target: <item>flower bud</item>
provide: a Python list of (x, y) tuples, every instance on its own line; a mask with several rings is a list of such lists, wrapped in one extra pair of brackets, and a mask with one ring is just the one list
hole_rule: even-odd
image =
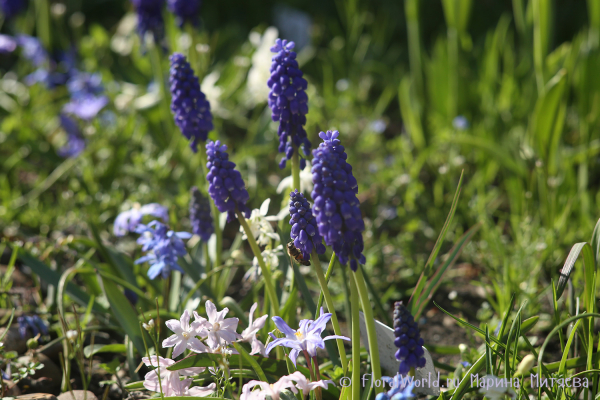
[(27, 348), (33, 350), (38, 348), (39, 346), (39, 344), (38, 339), (39, 335), (35, 337), (27, 340), (26, 345), (27, 343)]
[(514, 375), (515, 377), (523, 375), (530, 371), (535, 361), (535, 357), (531, 354), (528, 354), (528, 355), (524, 357), (522, 361), (520, 362)]
[(150, 331), (153, 329), (154, 329), (155, 324), (153, 319), (151, 319), (147, 322), (149, 323), (143, 323), (142, 325), (145, 330)]
[(78, 333), (76, 330), (70, 330), (66, 332), (66, 336), (68, 340), (72, 343), (75, 343), (76, 339), (77, 339)]

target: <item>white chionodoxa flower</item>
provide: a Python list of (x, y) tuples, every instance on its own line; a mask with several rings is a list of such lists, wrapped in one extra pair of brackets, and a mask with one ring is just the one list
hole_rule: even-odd
[[(247, 222), (254, 237), (257, 241), (258, 245), (265, 246), (269, 244), (271, 240), (279, 240), (279, 235), (274, 230), (269, 221), (276, 221), (278, 220), (277, 216), (267, 216), (268, 209), (270, 203), (270, 199), (266, 199), (262, 204), (260, 209), (253, 209), (251, 215)], [(240, 232), (243, 234), (242, 239), (248, 239), (244, 229), (240, 225)]]
[(173, 319), (166, 321), (167, 327), (175, 333), (163, 341), (162, 346), (163, 348), (170, 347), (174, 347), (173, 356), (175, 358), (184, 352), (186, 348), (196, 352), (205, 352), (206, 346), (195, 336), (205, 337), (209, 334), (205, 328), (206, 319), (199, 317), (197, 313), (195, 313), (195, 321), (190, 324), (190, 314), (188, 310), (185, 310), (179, 320)]
[(246, 329), (242, 331), (241, 336), (240, 342), (250, 342), (252, 347), (250, 355), (259, 354), (266, 358), (267, 356), (264, 344), (256, 337), (257, 332), (264, 327), (268, 315), (264, 315), (255, 320), (254, 319), (254, 313), (258, 307), (258, 303), (254, 303), (250, 310), (249, 317), (249, 325)]
[[(292, 374), (282, 377), (276, 382), (272, 384), (262, 381), (252, 380), (243, 386), (240, 400), (264, 400), (268, 395), (273, 400), (279, 400), (281, 391), (288, 389), (295, 394), (298, 393), (297, 388), (303, 390), (305, 397), (309, 392), (317, 387), (327, 388), (328, 384), (333, 384), (333, 382), (329, 380), (322, 380), (314, 382), (308, 382), (307, 378), (299, 371), (297, 371)], [(261, 388), (258, 390), (251, 390), (257, 386)]]
[[(273, 269), (278, 267), (279, 263), (279, 258), (283, 253), (283, 245), (279, 245), (273, 249), (266, 249), (261, 252), (264, 261), (268, 268)], [(252, 267), (244, 274), (243, 280), (257, 281), (260, 276), (262, 275), (262, 271), (259, 264), (258, 259), (254, 256), (252, 263)]]
[[(221, 345), (229, 344), (237, 340), (241, 336), (236, 332), (239, 321), (238, 318), (225, 318), (225, 317), (229, 310), (227, 307), (218, 313), (215, 305), (208, 299), (206, 302), (206, 311), (209, 318), (203, 325), (207, 332), (207, 343), (212, 348), (216, 348)], [(195, 318), (200, 318), (196, 312), (194, 312)]]
[(252, 65), (249, 71), (246, 84), (247, 92), (252, 103), (255, 104), (268, 101), (269, 89), (266, 83), (270, 76), (270, 69), (272, 61), (272, 54), (270, 48), (278, 37), (278, 30), (274, 27), (268, 27), (262, 36), (255, 31), (251, 36), (251, 41), (257, 48), (252, 57), (251, 61)]
[[(306, 165), (304, 169), (300, 171), (300, 192), (303, 193), (311, 192), (313, 188), (311, 165), (310, 161), (306, 160)], [(291, 190), (293, 182), (293, 176), (291, 175), (281, 180), (276, 190), (277, 193), (279, 194), (286, 190)], [(289, 214), (289, 211), (287, 207), (285, 207), (286, 212)]]
[[(196, 367), (188, 368), (175, 371), (169, 371), (166, 368), (174, 364), (175, 360), (154, 356), (141, 358), (145, 365), (157, 368), (145, 374), (145, 379), (143, 385), (148, 390), (161, 393), (161, 388), (163, 395), (167, 397), (178, 396), (205, 396), (215, 391), (217, 386), (213, 383), (206, 387), (194, 387), (190, 388), (192, 381), (191, 377), (180, 381), (180, 376), (191, 376), (203, 372), (206, 368)], [(159, 373), (160, 375), (160, 383), (159, 380)]]

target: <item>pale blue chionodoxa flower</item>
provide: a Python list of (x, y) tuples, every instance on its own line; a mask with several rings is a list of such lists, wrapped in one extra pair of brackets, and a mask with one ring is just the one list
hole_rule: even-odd
[(321, 336), (326, 326), (332, 315), (331, 313), (324, 313), (321, 306), (319, 319), (313, 320), (304, 319), (300, 321), (298, 330), (291, 329), (284, 320), (276, 315), (272, 319), (277, 327), (286, 337), (278, 338), (271, 334), (274, 340), (267, 345), (266, 352), (269, 353), (275, 346), (283, 346), (291, 348), (289, 356), (294, 365), (296, 365), (296, 359), (300, 352), (306, 351), (310, 357), (315, 357), (317, 348), (325, 349), (324, 341), (334, 339), (351, 340), (345, 336), (332, 335), (322, 338)]

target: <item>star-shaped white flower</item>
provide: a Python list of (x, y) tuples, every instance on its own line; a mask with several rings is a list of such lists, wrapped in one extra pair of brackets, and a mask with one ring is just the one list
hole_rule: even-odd
[(190, 314), (188, 310), (185, 310), (179, 320), (173, 319), (166, 321), (167, 327), (175, 333), (163, 341), (162, 346), (164, 348), (174, 346), (173, 357), (175, 358), (184, 352), (186, 348), (187, 348), (196, 352), (201, 352), (205, 351), (206, 347), (196, 336), (204, 337), (208, 334), (204, 326), (207, 320), (196, 315), (195, 321), (191, 324), (189, 322), (190, 318)]
[[(141, 358), (145, 365), (157, 368), (145, 374), (145, 379), (143, 385), (148, 390), (156, 392), (160, 392), (162, 386), (162, 392), (166, 397), (177, 396), (184, 396), (186, 391), (191, 383), (191, 379), (180, 380), (180, 375), (185, 376), (197, 375), (206, 369), (195, 367), (173, 371), (165, 369), (176, 362), (171, 359), (166, 359), (162, 357), (153, 356), (149, 358), (147, 357)], [(160, 384), (159, 381), (159, 373), (160, 375)]]
[[(311, 164), (307, 159), (306, 163), (306, 167), (300, 172), (300, 186), (299, 191), (302, 193), (311, 192), (313, 188), (312, 173), (311, 168)], [(281, 180), (276, 190), (278, 194), (282, 193), (285, 190), (292, 190), (293, 176), (289, 176)]]
[[(263, 250), (261, 254), (265, 263), (269, 268), (273, 269), (278, 267), (279, 263), (279, 258), (283, 253), (283, 245), (279, 245), (272, 249), (267, 249)], [(252, 265), (244, 275), (243, 280), (257, 281), (261, 275), (262, 271), (259, 265), (257, 257), (253, 257)]]
[(237, 340), (239, 336), (236, 331), (239, 320), (236, 318), (224, 318), (229, 311), (227, 307), (222, 310), (223, 311), (218, 312), (215, 305), (209, 300), (206, 301), (206, 311), (209, 319), (204, 326), (208, 333), (208, 337), (207, 342), (209, 346), (214, 348), (222, 344), (228, 344)]
[[(251, 215), (247, 222), (253, 235), (259, 245), (264, 246), (270, 243), (271, 240), (279, 240), (279, 235), (274, 231), (270, 221), (276, 221), (279, 219), (275, 216), (267, 216), (268, 209), (270, 203), (270, 199), (266, 199), (262, 204), (260, 209), (253, 209)], [(242, 239), (247, 239), (245, 231), (242, 226), (239, 231), (243, 234)]]
[(241, 337), (240, 341), (245, 342), (250, 342), (252, 347), (251, 355), (258, 354), (267, 357), (264, 344), (257, 339), (256, 334), (259, 330), (263, 328), (268, 317), (268, 315), (265, 315), (253, 321), (253, 316), (258, 306), (258, 303), (254, 303), (250, 310), (249, 317), (249, 326), (241, 333)]
[[(272, 384), (262, 381), (252, 380), (243, 386), (240, 400), (264, 400), (268, 396), (273, 400), (280, 400), (279, 394), (286, 389), (290, 389), (295, 394), (298, 392), (289, 376), (283, 376), (276, 382)], [(260, 390), (250, 391), (256, 386), (260, 386)]]
[(297, 388), (302, 390), (306, 397), (312, 389), (313, 391), (316, 387), (320, 387), (326, 389), (329, 384), (335, 384), (330, 380), (322, 380), (311, 382), (310, 383), (307, 379), (300, 371), (297, 371), (287, 377), (296, 382), (295, 385)]

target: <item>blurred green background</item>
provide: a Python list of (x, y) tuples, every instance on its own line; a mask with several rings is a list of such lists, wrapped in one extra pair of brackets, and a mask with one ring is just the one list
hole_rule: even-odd
[[(398, 1), (204, 1), (201, 28), (194, 35), (195, 48), (166, 14), (169, 51), (196, 52), (195, 68), (215, 114), (215, 128), (210, 137), (226, 142), (248, 185), (252, 208), (258, 208), (265, 198), (272, 198), (269, 215), (278, 213), (287, 196), (276, 192), (277, 184), (291, 172), (278, 169), (276, 124), (271, 123), (265, 95), (270, 54), (263, 33), (285, 13), (302, 12), (291, 20), (311, 19), (309, 25), (299, 30), (309, 41), (297, 54), (309, 85), (308, 134), (315, 147), (319, 130), (338, 129), (359, 183), (359, 197), (367, 228), (365, 234), (367, 266), (373, 284), (382, 291), (382, 303), (409, 296), (442, 227), (462, 171), (464, 182), (456, 216), (443, 248), (445, 252), (470, 227), (480, 224), (479, 232), (464, 250), (459, 268), (449, 274), (450, 280), (483, 285), (492, 310), (502, 316), (512, 292), (530, 300), (533, 313), (547, 293), (573, 243), (589, 239), (598, 216), (600, 138), (598, 128), (600, 49), (600, 3), (582, 1), (519, 0), (491, 1), (414, 0)], [(131, 20), (131, 5), (122, 1), (66, 1), (64, 14), (49, 3), (50, 46), (62, 50), (76, 44), (80, 69), (100, 73), (112, 104), (96, 119), (83, 127), (89, 146), (80, 158), (63, 160), (55, 152), (66, 139), (58, 124), (58, 113), (68, 97), (66, 90), (24, 85), (21, 79), (34, 69), (15, 55), (1, 57), (0, 136), (0, 223), (4, 238), (28, 241), (39, 255), (61, 254), (68, 266), (76, 257), (56, 243), (68, 234), (88, 235), (90, 222), (100, 226), (103, 239), (117, 243), (110, 233), (115, 216), (134, 202), (159, 202), (169, 207), (176, 230), (190, 229), (187, 214), (190, 186), (205, 184), (198, 162), (175, 127), (157, 87), (150, 54), (143, 54)], [(29, 12), (2, 25), (3, 33), (34, 32), (41, 2), (30, 2)], [(234, 240), (238, 227), (231, 223), (225, 230), (225, 248)], [(162, 73), (168, 70), (167, 53), (161, 59)]]

